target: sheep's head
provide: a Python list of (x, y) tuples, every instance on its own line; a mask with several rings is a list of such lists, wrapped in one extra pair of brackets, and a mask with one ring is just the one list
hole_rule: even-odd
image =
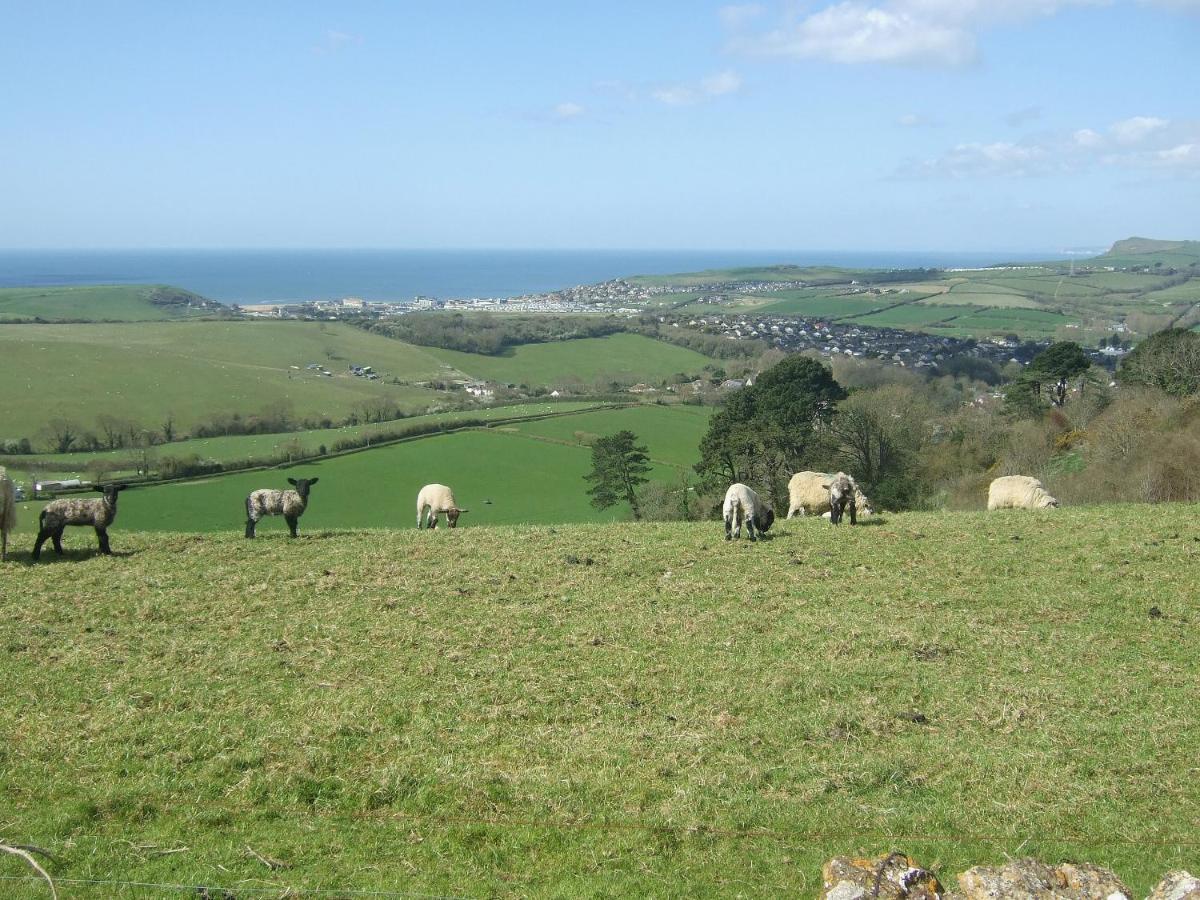
[(460, 515), (470, 510), (454, 507), (439, 509), (439, 514), (442, 513), (446, 514), (448, 524), (450, 528), (455, 528)]
[(320, 478), (304, 479), (299, 479), (287, 478), (288, 483), (294, 486), (298, 495), (302, 498), (307, 498), (310, 492), (311, 486), (316, 484)]
[(755, 518), (755, 524), (758, 531), (764, 533), (770, 529), (775, 519), (775, 513), (772, 507), (768, 507)]
[(94, 489), (103, 494), (106, 501), (115, 502), (118, 493), (127, 489), (128, 485), (123, 483), (118, 484), (96, 485)]
[(1038, 507), (1043, 509), (1050, 508), (1059, 508), (1060, 504), (1058, 500), (1047, 493), (1043, 492), (1043, 495), (1039, 498)]

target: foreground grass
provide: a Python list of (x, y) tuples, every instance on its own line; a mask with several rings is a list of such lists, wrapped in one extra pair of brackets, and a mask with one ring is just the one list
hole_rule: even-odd
[[(57, 877), (220, 885), (230, 888), (365, 889), (469, 895), (814, 896), (822, 860), (837, 852), (907, 850), (944, 873), (1020, 854), (1109, 864), (1140, 892), (1168, 868), (1200, 865), (1196, 746), (1200, 746), (1196, 580), (1200, 531), (1192, 505), (1061, 510), (1054, 515), (912, 514), (838, 531), (819, 521), (784, 522), (772, 541), (725, 543), (718, 523), (310, 533), (293, 542), (273, 533), (253, 543), (231, 536), (114, 533), (114, 559), (81, 552), (32, 566), (23, 552), (1, 570), (5, 615), (0, 627), (0, 674), (8, 695), (0, 710), (0, 837), (53, 850)], [(70, 897), (159, 896), (155, 891), (71, 884)], [(41, 888), (5, 881), (4, 896), (43, 896)], [(13, 859), (0, 874), (25, 874)]]

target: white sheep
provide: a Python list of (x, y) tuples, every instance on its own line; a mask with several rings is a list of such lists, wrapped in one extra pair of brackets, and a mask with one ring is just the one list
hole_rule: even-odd
[(1048, 493), (1040, 481), (1030, 476), (1014, 475), (999, 477), (992, 481), (989, 487), (987, 510), (1011, 508), (1033, 510), (1059, 507), (1059, 501)]
[(245, 533), (245, 538), (254, 538), (257, 522), (265, 516), (284, 515), (291, 537), (297, 537), (298, 518), (305, 512), (311, 487), (318, 482), (320, 478), (300, 479), (287, 478), (288, 483), (294, 486), (295, 490), (283, 490), (265, 489), (255, 490), (247, 496), (245, 503), (247, 518)]
[[(820, 515), (831, 512), (831, 485), (835, 478), (834, 474), (810, 471), (803, 471), (793, 475), (789, 481), (789, 506), (787, 518), (810, 515)], [(854, 487), (854, 503), (857, 515), (868, 516), (874, 514), (869, 501), (855, 482)]]
[(750, 541), (756, 541), (756, 529), (761, 534), (765, 534), (773, 524), (775, 516), (773, 509), (762, 503), (757, 493), (744, 484), (736, 483), (727, 490), (723, 506), (723, 515), (725, 524), (726, 540), (732, 540), (735, 535), (740, 539), (742, 524), (745, 523)]
[(450, 488), (445, 485), (435, 483), (425, 485), (417, 495), (417, 528), (421, 528), (424, 520), (425, 526), (431, 529), (436, 529), (439, 515), (445, 513), (449, 528), (455, 528), (460, 515), (470, 510), (458, 508)]
[(104, 486), (97, 485), (95, 489), (104, 495), (99, 499), (64, 498), (52, 501), (45, 506), (39, 516), (39, 531), (32, 554), (34, 561), (40, 559), (42, 545), (48, 538), (52, 540), (55, 551), (61, 556), (64, 552), (61, 539), (66, 526), (90, 526), (95, 529), (101, 554), (111, 555), (107, 530), (114, 520), (117, 512), (118, 494), (128, 486), (123, 484), (111, 484)]
[(8, 535), (16, 528), (16, 499), (14, 482), (7, 476), (5, 467), (0, 467), (0, 561), (5, 561), (7, 557), (7, 551)]

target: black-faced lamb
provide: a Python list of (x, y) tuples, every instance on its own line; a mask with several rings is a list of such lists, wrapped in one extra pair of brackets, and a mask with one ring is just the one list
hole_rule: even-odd
[(838, 526), (848, 508), (851, 525), (857, 524), (856, 503), (857, 486), (852, 478), (843, 472), (838, 472), (832, 478), (829, 487), (830, 519), (831, 524)]
[(103, 495), (98, 499), (62, 498), (50, 502), (42, 510), (39, 517), (39, 531), (32, 554), (34, 560), (40, 559), (41, 549), (47, 538), (51, 539), (56, 553), (62, 556), (63, 550), (61, 540), (66, 526), (92, 526), (96, 532), (100, 553), (107, 555), (112, 555), (107, 530), (114, 521), (117, 513), (118, 494), (127, 488), (126, 484), (110, 484), (94, 488)]
[(1040, 481), (1029, 476), (1013, 475), (996, 478), (989, 486), (987, 510), (1011, 508), (1033, 510), (1059, 507), (1059, 501), (1048, 493)]
[(245, 538), (254, 538), (258, 521), (265, 516), (282, 515), (287, 523), (291, 537), (296, 538), (298, 520), (306, 510), (311, 487), (318, 482), (320, 478), (300, 479), (287, 478), (288, 483), (294, 486), (294, 490), (261, 489), (254, 491), (247, 496), (245, 503), (247, 518), (245, 532)]
[(765, 534), (773, 524), (775, 516), (773, 509), (761, 501), (757, 493), (744, 484), (736, 483), (727, 490), (723, 505), (723, 515), (725, 524), (726, 540), (732, 540), (735, 535), (740, 539), (742, 524), (745, 523), (750, 541), (757, 541), (756, 531), (760, 534)]
[[(822, 515), (831, 511), (830, 498), (830, 490), (834, 475), (827, 473), (811, 471), (803, 471), (793, 475), (789, 481), (789, 506), (787, 518), (810, 515)], [(854, 499), (857, 515), (872, 515), (872, 509), (868, 499), (855, 483)]]
[(470, 511), (458, 507), (453, 496), (451, 489), (445, 485), (435, 483), (424, 486), (417, 495), (417, 526), (419, 530), (424, 523), (427, 528), (436, 529), (439, 515), (445, 514), (450, 528), (455, 528), (460, 515)]
[(5, 561), (7, 557), (7, 547), (9, 534), (16, 528), (16, 502), (15, 485), (8, 476), (4, 467), (0, 467), (0, 561)]

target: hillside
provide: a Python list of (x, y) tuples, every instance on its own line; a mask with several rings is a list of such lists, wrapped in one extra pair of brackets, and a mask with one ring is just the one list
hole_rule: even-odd
[[(265, 321), (148, 322), (128, 324), (0, 325), (0, 355), (7, 363), (0, 370), (0, 394), (6, 398), (2, 438), (35, 437), (49, 419), (63, 418), (91, 430), (100, 414), (135, 420), (154, 430), (168, 413), (174, 413), (177, 427), (184, 431), (218, 413), (246, 416), (284, 404), (297, 419), (326, 416), (340, 422), (360, 404), (389, 400), (411, 411), (424, 409), (436, 396), (426, 388), (369, 381), (349, 375), (348, 364), (372, 364), (378, 372), (407, 381), (444, 377), (449, 370), (424, 350), (340, 323)], [(311, 362), (326, 366), (334, 377), (325, 377), (306, 368)]]
[(1120, 266), (1185, 267), (1200, 265), (1200, 241), (1185, 240), (1181, 241), (1170, 241), (1133, 237), (1115, 242), (1109, 251), (1097, 258), (1097, 262)]
[[(1198, 868), (1195, 749), (1200, 743), (1196, 572), (1200, 535), (1193, 507), (1169, 505), (1062, 510), (1052, 515), (912, 514), (838, 531), (819, 521), (784, 522), (769, 542), (726, 544), (719, 524), (309, 532), (298, 539), (113, 532), (114, 558), (74, 548), (65, 559), (30, 565), (24, 551), (1, 569), (9, 605), (0, 627), (0, 678), (12, 688), (0, 711), (4, 837), (52, 851), (51, 870), (72, 898), (142, 897), (155, 889), (86, 884), (82, 879), (256, 888), (483, 896), (814, 896), (821, 862), (836, 853), (908, 851), (945, 874), (1015, 855), (1111, 865), (1140, 897), (1167, 868)], [(8, 882), (6, 896), (45, 897), (43, 887)], [(9, 859), (4, 876), (24, 876), (20, 861)]]
[[(190, 530), (210, 532), (237, 531), (244, 522), (244, 499), (250, 491), (263, 487), (287, 488), (286, 477), (321, 477), (303, 522), (303, 529), (405, 527), (415, 523), (415, 497), (421, 486), (431, 482), (449, 483), (473, 525), (495, 524), (614, 521), (629, 517), (625, 503), (604, 512), (591, 508), (583, 476), (591, 469), (591, 451), (577, 435), (611, 434), (626, 428), (635, 432), (655, 463), (651, 478), (672, 484), (694, 463), (712, 408), (651, 406), (611, 409), (430, 437), (344, 456), (301, 463), (290, 469), (247, 472), (198, 481), (138, 488), (121, 495), (121, 525), (132, 530), (177, 530), (184, 521)], [(21, 533), (35, 533), (38, 503), (21, 503)], [(280, 519), (262, 525), (265, 532), (283, 527)], [(23, 470), (14, 466), (13, 477), (22, 478)]]
[(166, 285), (114, 284), (52, 287), (0, 288), (0, 321), (23, 321), (118, 322), (153, 321), (201, 317), (226, 317), (232, 314), (224, 305), (183, 289)]

